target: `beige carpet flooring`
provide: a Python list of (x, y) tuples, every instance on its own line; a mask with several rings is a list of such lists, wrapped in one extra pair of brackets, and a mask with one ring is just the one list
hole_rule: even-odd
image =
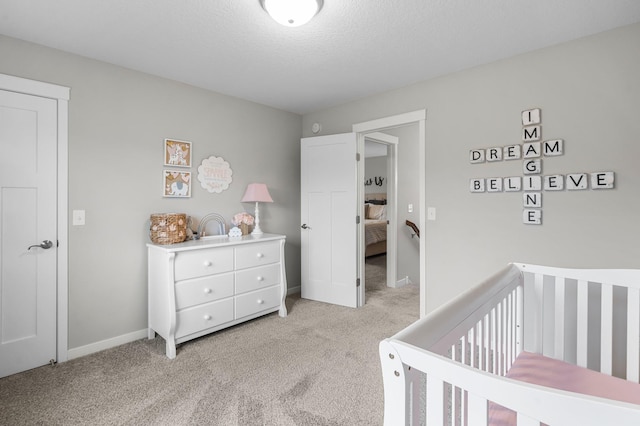
[(419, 315), (419, 290), (414, 284), (397, 290), (380, 285), (383, 275), (384, 254), (367, 262), (368, 289), (365, 307), (352, 309), (306, 300), (293, 295), (287, 298), (288, 318), (279, 318), (277, 313), (180, 345), (175, 360), (168, 360), (164, 354), (164, 340), (158, 336), (153, 340), (144, 339), (54, 366), (46, 366), (0, 379), (0, 424), (5, 425), (368, 425), (382, 425), (383, 391), (378, 355), (378, 343), (416, 320)]

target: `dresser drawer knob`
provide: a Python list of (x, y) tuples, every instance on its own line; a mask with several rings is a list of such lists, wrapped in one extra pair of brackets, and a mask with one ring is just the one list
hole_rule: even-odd
[(212, 319), (212, 317), (210, 315), (206, 314), (204, 316), (204, 320), (208, 320), (207, 321)]
[(210, 288), (205, 288), (204, 291), (204, 293), (208, 294), (212, 293), (212, 289)]
[(212, 262), (208, 260), (204, 261), (204, 266), (208, 266), (207, 267), (212, 265)]
[(257, 302), (259, 304), (264, 304), (264, 301), (262, 299), (258, 299)]
[(264, 256), (264, 254), (262, 253), (257, 253), (257, 258), (263, 258)]
[(258, 276), (257, 279), (257, 281), (263, 281), (264, 279), (264, 277), (260, 276)]

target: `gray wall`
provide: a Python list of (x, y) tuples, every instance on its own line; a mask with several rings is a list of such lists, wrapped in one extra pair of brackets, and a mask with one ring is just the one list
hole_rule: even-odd
[[(0, 73), (59, 84), (72, 88), (69, 109), (69, 212), (75, 209), (86, 209), (86, 226), (69, 226), (69, 348), (75, 348), (145, 329), (147, 325), (146, 248), (149, 214), (161, 212), (184, 212), (198, 219), (208, 212), (219, 212), (229, 221), (234, 214), (245, 209), (253, 213), (253, 206), (239, 203), (248, 182), (265, 182), (268, 186), (275, 203), (261, 205), (261, 226), (265, 232), (287, 234), (286, 262), (289, 288), (300, 286), (299, 196), (299, 148), (301, 116), (51, 49), (0, 36)], [(204, 158), (214, 155), (228, 160), (233, 171), (233, 181), (229, 189), (219, 194), (210, 194), (195, 183), (190, 199), (162, 198), (163, 138), (174, 138), (193, 142), (192, 178), (197, 181), (197, 167)]]
[[(427, 109), (426, 134), (426, 204), (437, 208), (437, 221), (428, 221), (423, 233), (426, 240), (426, 305), (429, 312), (512, 261), (572, 267), (640, 267), (638, 242), (640, 209), (640, 167), (636, 164), (640, 154), (638, 108), (640, 96), (640, 23), (446, 76), (304, 116), (303, 133), (308, 137), (312, 123), (319, 122), (326, 134), (350, 131), (352, 124), (420, 109)], [(612, 190), (543, 193), (543, 226), (523, 225), (521, 193), (471, 194), (468, 189), (470, 177), (521, 176), (522, 161), (507, 162), (479, 167), (468, 162), (468, 150), (521, 143), (521, 110), (541, 107), (544, 139), (565, 139), (565, 156), (544, 161), (544, 174), (579, 172), (612, 171), (616, 172), (616, 188)]]
[[(398, 206), (397, 225), (397, 280), (401, 280), (408, 276), (410, 282), (416, 284), (420, 282), (420, 257), (419, 239), (410, 235), (414, 232), (404, 223), (407, 219), (419, 226), (420, 219), (419, 168), (419, 144), (418, 125), (414, 124), (393, 129), (386, 130), (383, 132), (398, 137), (397, 158), (398, 163), (397, 174), (397, 202)], [(408, 212), (408, 204), (413, 205), (413, 212)]]

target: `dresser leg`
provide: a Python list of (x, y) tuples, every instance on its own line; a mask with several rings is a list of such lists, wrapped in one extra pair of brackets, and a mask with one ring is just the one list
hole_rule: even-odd
[(166, 356), (170, 359), (174, 359), (176, 356), (176, 349), (175, 340), (171, 338), (166, 340)]

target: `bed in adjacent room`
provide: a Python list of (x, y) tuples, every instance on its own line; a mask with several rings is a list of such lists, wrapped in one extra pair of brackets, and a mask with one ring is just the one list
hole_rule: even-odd
[(387, 217), (386, 213), (387, 193), (370, 193), (365, 195), (365, 242), (366, 248), (365, 253), (365, 257), (386, 253), (387, 247)]

